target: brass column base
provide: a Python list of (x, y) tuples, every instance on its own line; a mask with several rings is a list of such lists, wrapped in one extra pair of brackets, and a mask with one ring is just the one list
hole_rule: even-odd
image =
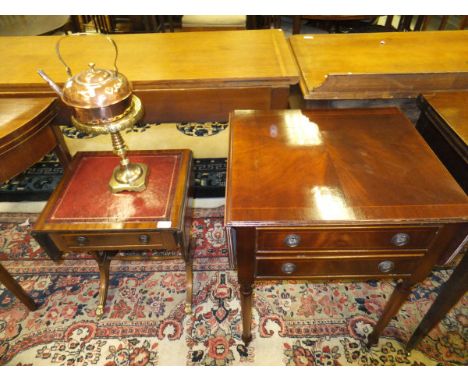
[[(124, 168), (124, 169), (120, 166), (115, 167), (111, 178), (109, 182), (109, 187), (112, 193), (117, 193), (123, 191), (133, 191), (137, 192), (145, 190), (147, 181), (147, 178), (149, 173), (147, 165), (142, 163), (136, 164), (131, 164), (132, 167), (138, 167), (138, 170), (141, 170), (139, 176), (134, 179), (125, 176), (125, 171), (130, 171)], [(126, 181), (123, 179), (131, 179), (130, 181)]]

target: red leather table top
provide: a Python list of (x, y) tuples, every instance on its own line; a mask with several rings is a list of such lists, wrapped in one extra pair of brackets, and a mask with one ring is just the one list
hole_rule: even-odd
[(73, 174), (58, 198), (46, 221), (50, 223), (85, 222), (133, 221), (156, 220), (168, 220), (172, 203), (177, 185), (177, 180), (181, 159), (180, 153), (143, 154), (129, 155), (130, 161), (134, 163), (144, 163), (148, 165), (149, 173), (147, 187), (143, 192), (133, 192), (125, 191), (114, 195), (109, 189), (108, 184), (114, 168), (119, 164), (119, 158), (114, 155), (100, 155), (95, 153), (92, 157), (84, 155), (79, 158)]

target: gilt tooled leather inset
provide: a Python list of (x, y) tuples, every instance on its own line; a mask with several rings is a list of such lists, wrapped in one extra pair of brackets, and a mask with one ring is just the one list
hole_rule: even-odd
[(131, 192), (127, 191), (115, 194), (110, 191), (108, 184), (113, 170), (119, 163), (119, 158), (115, 156), (90, 156), (82, 158), (76, 169), (73, 177), (59, 199), (47, 222), (84, 221), (92, 220), (98, 222), (119, 221), (168, 220), (170, 213), (170, 208), (176, 187), (177, 175), (180, 164), (180, 155), (129, 155), (130, 161), (134, 163), (144, 163), (148, 165), (149, 171), (148, 181), (146, 190), (139, 192)]

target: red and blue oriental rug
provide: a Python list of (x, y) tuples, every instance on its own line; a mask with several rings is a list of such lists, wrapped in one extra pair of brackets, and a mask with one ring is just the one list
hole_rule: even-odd
[(192, 228), (194, 263), (194, 308), (192, 316), (184, 314), (185, 282), (184, 263), (180, 261), (112, 261), (109, 292), (104, 317), (99, 321), (95, 315), (98, 293), (99, 277), (96, 262), (88, 254), (67, 254), (61, 264), (51, 262), (29, 234), (34, 216), (4, 219), (0, 226), (0, 261), (15, 277), (26, 291), (40, 306), (36, 312), (30, 312), (8, 291), (0, 284), (0, 364), (5, 365), (438, 365), (462, 365), (468, 362), (467, 337), (467, 315), (468, 297), (464, 298), (409, 356), (404, 352), (404, 345), (435, 297), (439, 288), (450, 275), (451, 269), (438, 270), (416, 288), (408, 301), (386, 329), (377, 346), (367, 351), (363, 342), (372, 329), (393, 289), (391, 282), (334, 283), (322, 284), (269, 282), (257, 285), (255, 292), (252, 343), (246, 348), (241, 341), (241, 318), (236, 271), (229, 268), (222, 210), (198, 210)]

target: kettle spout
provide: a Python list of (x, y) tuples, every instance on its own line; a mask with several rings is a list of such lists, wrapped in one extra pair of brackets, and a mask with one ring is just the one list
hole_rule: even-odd
[(38, 70), (38, 73), (49, 85), (57, 94), (62, 100), (63, 97), (63, 93), (59, 86), (49, 77), (41, 70)]

